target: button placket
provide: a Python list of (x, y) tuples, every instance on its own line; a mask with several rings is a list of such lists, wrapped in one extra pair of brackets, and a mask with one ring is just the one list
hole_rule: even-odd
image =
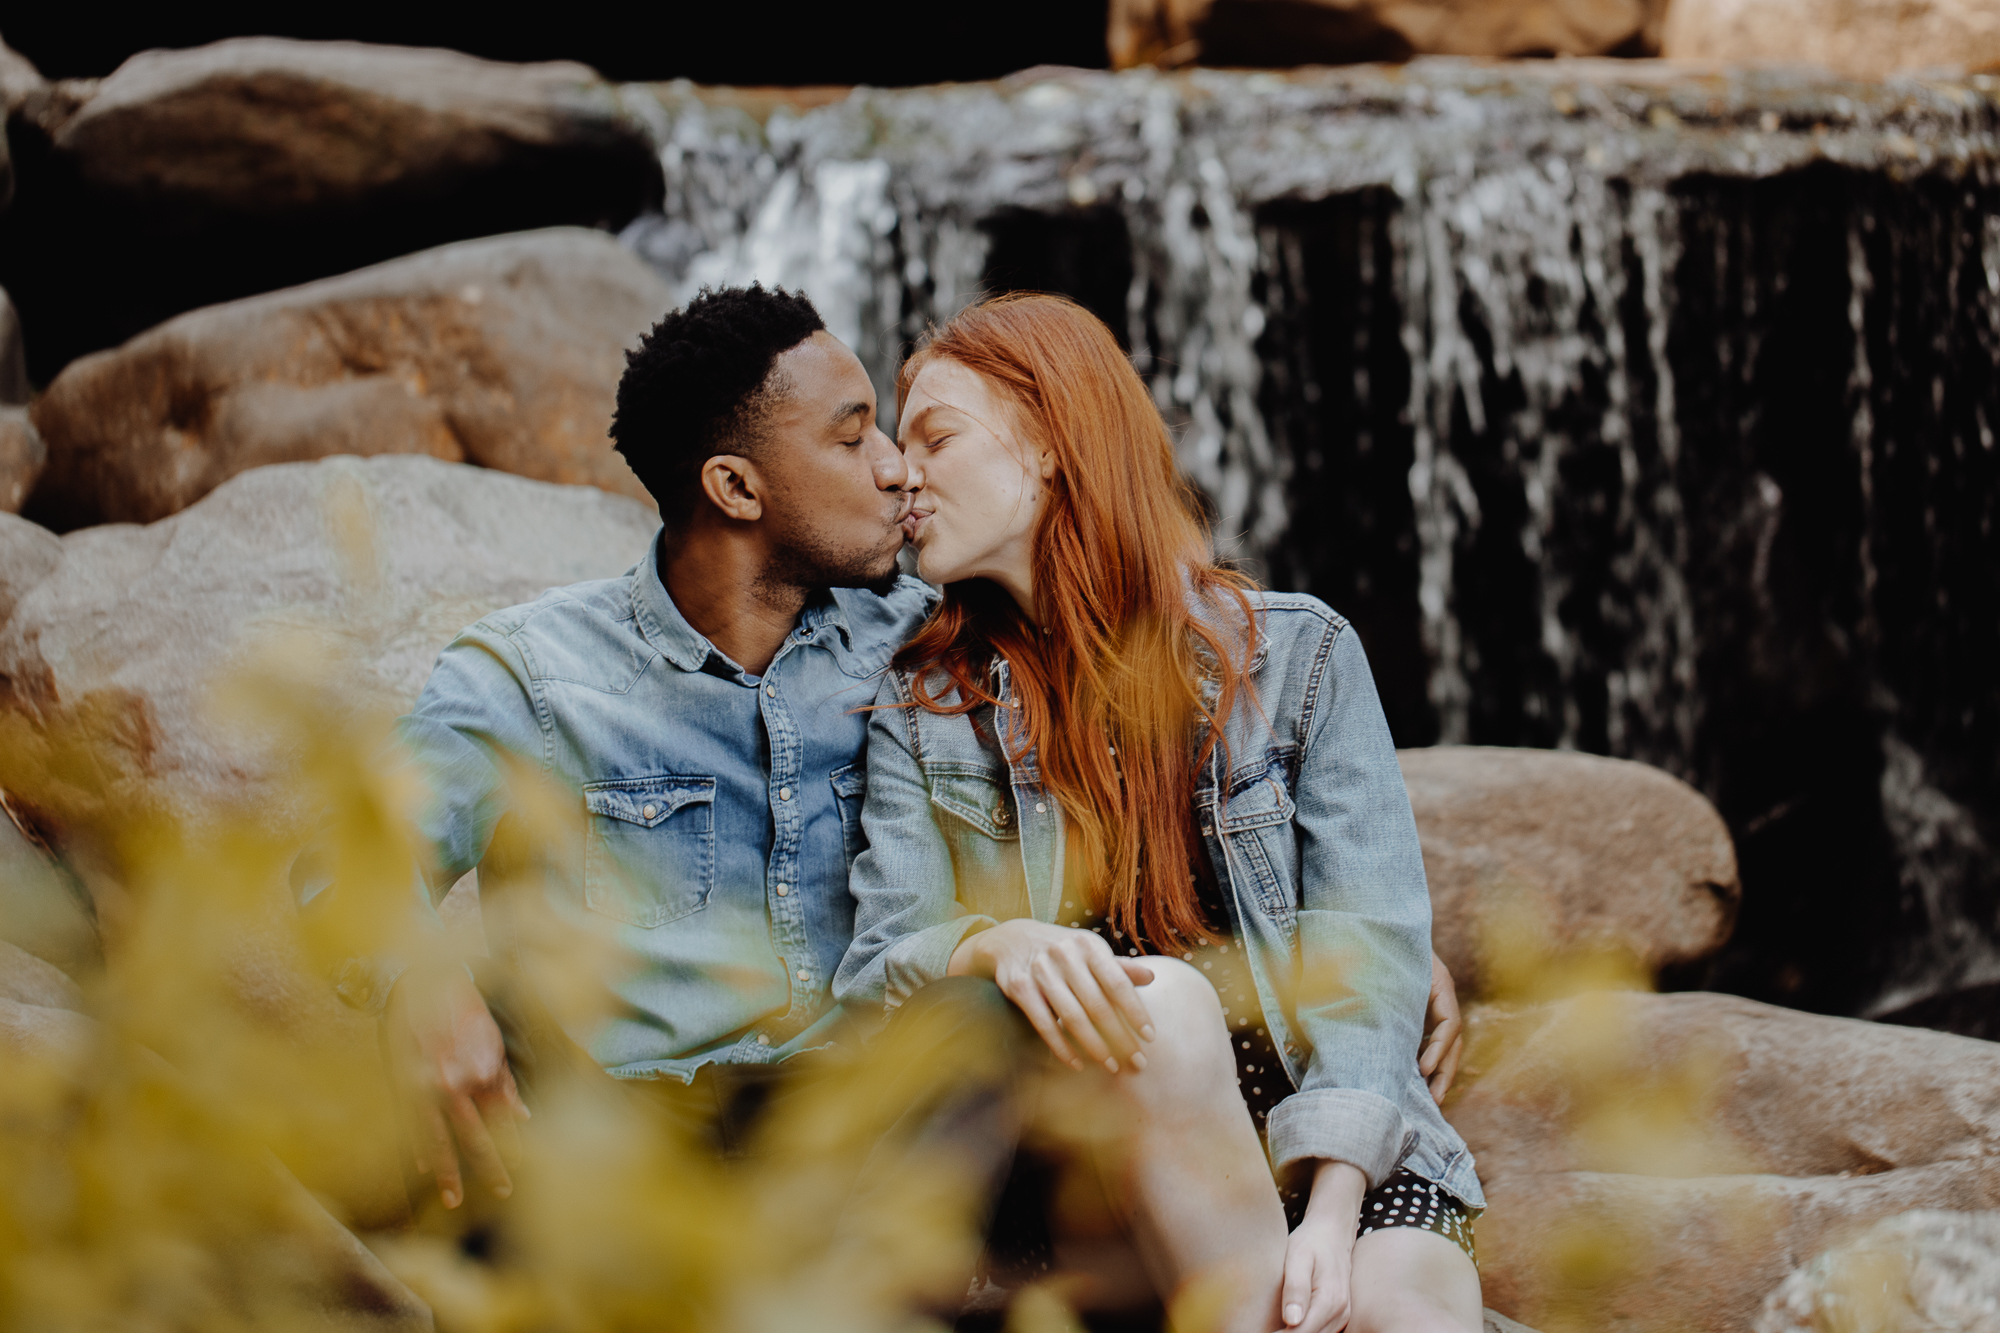
[(792, 1021), (810, 1010), (810, 994), (803, 988), (812, 975), (796, 961), (813, 957), (807, 936), (803, 904), (792, 890), (797, 886), (804, 817), (795, 799), (804, 795), (801, 765), (804, 747), (785, 705), (785, 682), (780, 676), (791, 645), (786, 644), (765, 674), (761, 702), (771, 757), (773, 840), (766, 881), (772, 886), (767, 902), (773, 940), (783, 958), (788, 980), (793, 982), (791, 1002), (785, 1018)]

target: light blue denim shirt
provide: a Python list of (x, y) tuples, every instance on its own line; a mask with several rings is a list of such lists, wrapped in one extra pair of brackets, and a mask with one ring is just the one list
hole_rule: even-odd
[[(1469, 1152), (1434, 1104), (1416, 1066), (1431, 976), (1430, 905), (1413, 815), (1365, 654), (1348, 623), (1314, 597), (1261, 593), (1251, 683), (1226, 723), (1227, 746), (1200, 777), (1192, 802), (1237, 935), (1243, 939), (1265, 1021), (1297, 1090), (1268, 1117), (1269, 1149), (1277, 1169), (1319, 1157), (1353, 1163), (1377, 1186), (1401, 1164), (1475, 1207), (1485, 1202)], [(897, 670), (885, 677), (869, 727), (869, 786), (862, 817), (868, 845), (851, 870), (857, 935), (836, 976), (835, 995), (848, 1004), (897, 1004), (944, 972), (966, 935), (1017, 916), (1054, 921), (1063, 885), (1064, 821), (1060, 806), (1041, 781), (1034, 751), (1010, 761), (1010, 722), (988, 705), (955, 717), (912, 708), (911, 674)], [(994, 696), (1010, 699), (1007, 663), (994, 665)], [(938, 698), (955, 698), (939, 672), (928, 683)], [(1226, 610), (1209, 614), (1218, 628), (1241, 618)]]
[[(613, 1017), (594, 1032), (573, 1033), (614, 1076), (690, 1078), (704, 1062), (773, 1062), (824, 1041), (835, 1014), (828, 984), (853, 931), (847, 867), (860, 849), (866, 713), (888, 659), (935, 603), (924, 584), (904, 578), (888, 596), (838, 589), (811, 602), (762, 677), (748, 675), (686, 623), (659, 579), (657, 539), (645, 560), (621, 577), (551, 590), (534, 602), (489, 614), (447, 646), (400, 732), (433, 792), (422, 830), (436, 850), (427, 874), (435, 893), (481, 861), (506, 810), (505, 753), (529, 762), (572, 802), (580, 836), (561, 847), (534, 885), (558, 914), (609, 922), (634, 964), (613, 980)], [(506, 939), (507, 893), (527, 888), (482, 873), (482, 896), (497, 945)]]

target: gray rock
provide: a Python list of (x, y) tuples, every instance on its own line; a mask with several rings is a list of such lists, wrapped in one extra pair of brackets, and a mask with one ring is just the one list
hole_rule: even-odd
[(12, 944), (0, 940), (0, 997), (25, 1005), (81, 1012), (83, 1008), (83, 994), (72, 979), (59, 968)]
[(646, 495), (606, 435), (625, 352), (672, 305), (671, 294), (646, 265), (601, 232), (564, 228), (458, 243), (309, 285), (188, 313), (113, 350), (82, 359), (59, 376), (32, 408), (49, 460), (28, 512), (60, 529), (101, 521), (150, 522), (176, 512), (248, 467), (340, 454), (421, 453), (557, 482), (592, 484), (640, 499)]
[(1728, 940), (1741, 891), (1729, 830), (1708, 800), (1685, 783), (1649, 765), (1571, 752), (1483, 747), (1437, 747), (1398, 752), (1422, 841), (1433, 906), (1433, 943), (1466, 996), (1487, 996), (1506, 983), (1507, 964), (1530, 965), (1526, 952), (1509, 941), (1526, 932), (1541, 953), (1557, 956), (1611, 950), (1653, 975), (1705, 959)]
[(60, 537), (45, 528), (9, 512), (0, 512), (0, 627), (4, 627), (18, 601), (38, 582), (52, 572), (63, 556)]
[[(11, 951), (34, 957), (42, 967), (69, 977), (83, 977), (95, 971), (102, 959), (93, 903), (72, 874), (13, 821), (18, 814), (4, 791), (0, 791), (0, 956)], [(14, 994), (27, 1003), (43, 1004), (47, 1001)], [(0, 993), (14, 993), (0, 980)], [(0, 973), (9, 967), (0, 957)]]
[[(415, 699), (438, 651), (461, 628), (494, 608), (532, 599), (549, 586), (618, 574), (642, 556), (658, 520), (646, 505), (590, 487), (554, 485), (426, 458), (381, 457), (269, 466), (243, 473), (179, 515), (147, 526), (116, 525), (87, 529), (62, 538), (60, 563), (29, 583), (0, 632), (0, 707), (45, 728), (88, 713), (102, 729), (100, 754), (127, 809), (150, 803), (188, 815), (215, 803), (250, 800), (270, 776), (275, 758), (218, 724), (209, 707), (224, 674), (282, 643), (338, 669), (341, 688), (358, 706), (400, 711)], [(39, 553), (48, 548), (30, 529), (26, 546)]]

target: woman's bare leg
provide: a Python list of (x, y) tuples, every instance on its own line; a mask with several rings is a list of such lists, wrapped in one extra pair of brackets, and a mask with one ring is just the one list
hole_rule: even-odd
[(1193, 1282), (1227, 1284), (1229, 1313), (1219, 1327), (1227, 1333), (1265, 1333), (1279, 1327), (1277, 1303), (1288, 1233), (1286, 1217), (1261, 1143), (1240, 1092), (1226, 1025), (1215, 990), (1199, 971), (1176, 959), (1147, 957), (1156, 980), (1138, 989), (1159, 1034), (1145, 1049), (1147, 1068), (1112, 1079), (1134, 1119), (1122, 1190), (1113, 1190), (1127, 1209), (1138, 1246), (1161, 1291), (1170, 1299)]
[(1480, 1333), (1483, 1326), (1482, 1297), (1478, 1273), (1472, 1261), (1450, 1239), (1418, 1228), (1400, 1227), (1374, 1231), (1356, 1240), (1352, 1272), (1352, 1300), (1349, 1333)]

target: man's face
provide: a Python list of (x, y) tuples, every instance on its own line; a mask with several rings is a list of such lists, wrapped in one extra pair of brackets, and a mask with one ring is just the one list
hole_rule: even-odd
[(756, 462), (763, 481), (764, 510), (779, 566), (773, 573), (800, 586), (885, 587), (894, 581), (904, 536), (901, 521), (908, 509), (905, 462), (898, 448), (875, 424), (876, 394), (858, 358), (838, 340), (822, 330), (780, 356), (772, 369), (788, 381), (792, 390), (767, 416)]

